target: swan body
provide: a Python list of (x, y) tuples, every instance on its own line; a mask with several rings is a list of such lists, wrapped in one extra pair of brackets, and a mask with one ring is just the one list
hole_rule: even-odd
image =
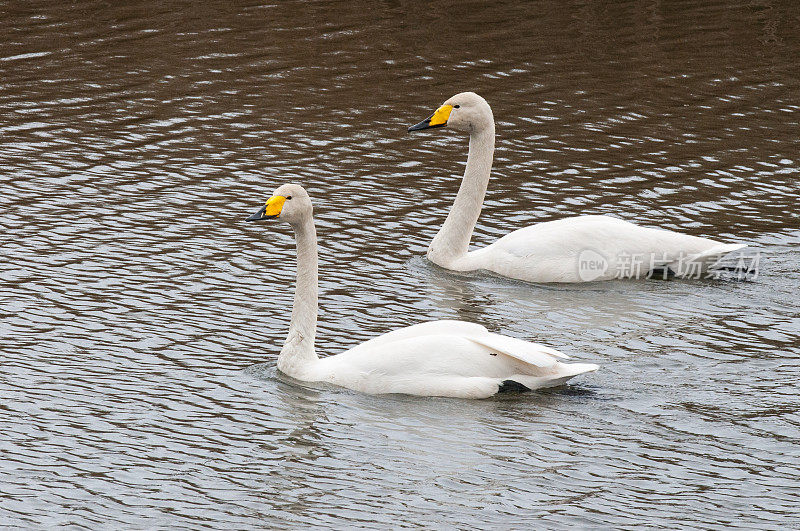
[(453, 206), (440, 230), (431, 243), (427, 252), (428, 259), (441, 267), (462, 272), (485, 270), (504, 276), (531, 282), (577, 282), (623, 278), (644, 278), (656, 270), (678, 277), (700, 277), (725, 254), (744, 248), (746, 244), (729, 244), (661, 229), (643, 227), (611, 216), (587, 215), (540, 223), (511, 232), (487, 247), (470, 252), (469, 243), (482, 206), (490, 175), (494, 149), (495, 132), (493, 114), (487, 102), (476, 93), (466, 92), (449, 98), (431, 117), (408, 129), (412, 131), (446, 126), (470, 133), (469, 152), (464, 176)]
[(581, 373), (596, 370), (598, 366), (591, 364), (565, 364), (558, 361), (567, 357), (548, 347), (488, 332), (482, 325), (460, 321), (440, 320), (407, 327), (382, 335), (340, 354), (320, 360), (315, 379), (373, 394), (389, 393), (470, 398), (485, 398), (497, 393), (505, 381), (510, 380), (530, 389), (556, 386)]
[[(437, 264), (455, 271), (487, 270), (509, 277), (531, 282), (579, 282), (591, 280), (610, 280), (616, 278), (641, 278), (667, 266), (673, 273), (682, 272), (682, 277), (705, 273), (721, 256), (745, 246), (740, 244), (723, 244), (709, 239), (686, 235), (666, 230), (643, 227), (611, 216), (585, 215), (540, 223), (513, 231), (484, 248), (456, 257), (447, 257)], [(601, 265), (595, 269), (581, 268), (581, 257), (599, 260)]]
[(289, 184), (279, 187), (264, 207), (247, 220), (254, 221), (277, 217), (289, 222), (295, 231), (298, 256), (297, 286), (289, 333), (277, 361), (278, 370), (301, 381), (329, 383), (369, 394), (399, 393), (413, 395), (470, 398), (486, 398), (505, 390), (533, 389), (560, 385), (576, 375), (597, 370), (597, 365), (585, 363), (570, 364), (562, 362), (567, 356), (549, 347), (490, 332), (479, 324), (453, 320), (431, 321), (395, 330), (372, 339), (339, 354), (319, 359), (314, 348), (317, 314), (317, 245), (310, 198), (300, 185)]

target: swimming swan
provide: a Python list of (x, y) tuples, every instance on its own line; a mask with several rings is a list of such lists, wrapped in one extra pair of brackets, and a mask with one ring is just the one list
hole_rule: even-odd
[(318, 275), (317, 243), (311, 201), (306, 191), (300, 185), (286, 184), (279, 187), (265, 205), (246, 220), (257, 221), (276, 217), (289, 223), (295, 232), (297, 251), (297, 283), (288, 335), (277, 361), (278, 369), (291, 377), (304, 381), (330, 383), (369, 394), (400, 393), (412, 395), (472, 398), (485, 398), (504, 391), (518, 391), (559, 385), (579, 374), (597, 370), (597, 365), (584, 363), (568, 364), (558, 361), (564, 354), (544, 346), (489, 332), (481, 325), (456, 320), (443, 320), (423, 323), (393, 331), (370, 340), (342, 353), (320, 359), (315, 352), (314, 345), (317, 319)]
[(533, 282), (577, 282), (618, 278), (644, 278), (652, 271), (662, 276), (699, 277), (707, 271), (708, 267), (724, 255), (746, 246), (742, 244), (725, 244), (712, 240), (659, 229), (641, 227), (627, 221), (604, 215), (586, 215), (535, 224), (509, 233), (487, 247), (469, 252), (469, 243), (482, 206), (490, 175), (494, 151), (495, 129), (491, 108), (482, 97), (472, 92), (464, 92), (451, 97), (428, 118), (408, 129), (414, 131), (447, 126), (470, 134), (469, 150), (465, 172), (456, 198), (446, 220), (426, 251), (428, 259), (444, 268), (461, 272), (487, 270), (507, 277)]

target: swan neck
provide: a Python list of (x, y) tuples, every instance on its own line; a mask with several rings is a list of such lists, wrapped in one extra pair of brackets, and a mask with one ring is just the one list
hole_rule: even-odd
[(302, 379), (302, 376), (318, 358), (314, 348), (317, 319), (318, 301), (318, 263), (317, 240), (313, 219), (310, 215), (300, 223), (292, 226), (295, 233), (297, 252), (297, 275), (294, 301), (288, 335), (278, 359), (278, 368), (288, 375)]
[(457, 196), (445, 222), (430, 245), (428, 252), (429, 259), (445, 267), (451, 261), (467, 254), (472, 233), (479, 217), (488, 185), (493, 159), (495, 132), (493, 118), (486, 127), (471, 133), (470, 137), (468, 158), (463, 178)]

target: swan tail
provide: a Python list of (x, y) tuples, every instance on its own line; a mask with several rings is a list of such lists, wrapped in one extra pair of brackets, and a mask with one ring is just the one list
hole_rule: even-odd
[(747, 247), (747, 244), (719, 244), (701, 252), (691, 257), (691, 261), (704, 263), (707, 265), (713, 264), (725, 255), (743, 248)]
[(560, 363), (558, 373), (546, 379), (540, 386), (541, 388), (556, 387), (564, 384), (573, 377), (583, 374), (596, 371), (600, 368), (598, 365), (590, 363), (574, 363), (566, 364)]
[(593, 372), (599, 370), (599, 365), (591, 363), (560, 363), (560, 370), (558, 375), (572, 377), (589, 372)]
[(581, 374), (595, 371), (599, 369), (599, 365), (588, 363), (571, 363), (569, 364), (559, 363), (557, 372), (553, 374), (545, 376), (515, 375), (498, 382), (498, 393), (515, 392), (522, 392), (536, 389), (554, 387), (562, 385), (572, 378)]
[(662, 278), (685, 277), (690, 277), (704, 273), (713, 268), (719, 265), (726, 255), (733, 252), (741, 249), (747, 247), (747, 244), (739, 243), (734, 244), (718, 244), (698, 253), (676, 260), (660, 263), (652, 271), (648, 277), (658, 278)]

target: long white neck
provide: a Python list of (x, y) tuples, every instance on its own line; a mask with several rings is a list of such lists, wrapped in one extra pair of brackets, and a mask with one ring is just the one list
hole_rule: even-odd
[(297, 252), (297, 275), (294, 302), (288, 335), (277, 361), (278, 369), (290, 376), (303, 379), (303, 374), (309, 370), (314, 363), (319, 360), (314, 348), (318, 305), (318, 261), (316, 232), (312, 216), (309, 216), (300, 223), (292, 226), (295, 233)]
[(492, 167), (495, 137), (494, 121), (490, 114), (490, 120), (479, 130), (472, 132), (470, 137), (468, 158), (463, 178), (455, 201), (443, 225), (430, 244), (428, 251), (428, 258), (435, 263), (446, 267), (454, 260), (465, 255), (468, 251), (471, 236), (480, 214)]

